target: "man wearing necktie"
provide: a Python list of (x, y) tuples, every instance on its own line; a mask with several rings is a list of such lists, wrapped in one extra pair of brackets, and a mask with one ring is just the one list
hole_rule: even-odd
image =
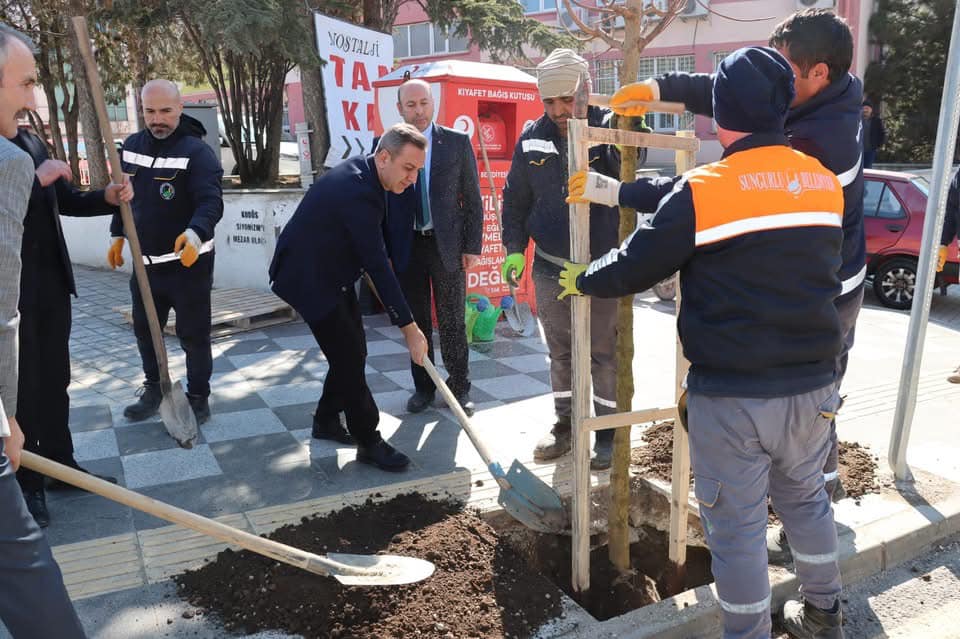
[[(473, 405), (469, 398), (468, 348), (464, 318), (465, 290), (465, 272), (479, 261), (482, 245), (482, 205), (476, 159), (469, 136), (433, 123), (434, 103), (429, 85), (424, 80), (407, 80), (398, 90), (398, 110), (403, 120), (417, 128), (428, 139), (426, 165), (421, 169), (415, 189), (389, 197), (386, 227), (386, 242), (403, 291), (417, 324), (426, 337), (429, 345), (429, 358), (433, 361), (431, 297), (435, 300), (443, 362), (449, 376), (447, 383), (468, 415), (473, 414)], [(415, 392), (407, 402), (407, 409), (414, 413), (424, 411), (434, 400), (435, 386), (422, 366), (411, 364)]]

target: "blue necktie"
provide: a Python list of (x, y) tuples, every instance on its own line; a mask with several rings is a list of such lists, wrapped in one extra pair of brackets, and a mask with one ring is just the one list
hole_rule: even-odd
[(417, 187), (420, 193), (420, 200), (421, 206), (417, 216), (416, 225), (416, 230), (421, 230), (430, 224), (431, 218), (429, 200), (429, 191), (426, 178), (425, 171), (421, 168), (419, 172)]

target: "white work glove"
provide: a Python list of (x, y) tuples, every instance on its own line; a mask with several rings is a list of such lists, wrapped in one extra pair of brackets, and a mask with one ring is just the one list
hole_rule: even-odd
[(618, 206), (621, 182), (617, 180), (595, 172), (578, 171), (569, 178), (568, 185), (569, 195), (565, 202), (569, 203), (576, 203), (593, 202), (609, 206)]

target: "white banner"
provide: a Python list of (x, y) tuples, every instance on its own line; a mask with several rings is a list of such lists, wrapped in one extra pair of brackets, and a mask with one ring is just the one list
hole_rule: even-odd
[(349, 157), (370, 152), (373, 137), (374, 103), (373, 81), (389, 72), (393, 61), (393, 39), (391, 35), (367, 29), (315, 13), (319, 56), (328, 63), (322, 69), (328, 123), (331, 145), (324, 166), (331, 167)]

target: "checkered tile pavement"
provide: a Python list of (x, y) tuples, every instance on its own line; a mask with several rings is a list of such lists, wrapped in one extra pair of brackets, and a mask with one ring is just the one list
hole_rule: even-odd
[[(70, 423), (78, 462), (94, 472), (116, 476), (128, 488), (205, 516), (216, 516), (448, 472), (458, 467), (475, 468), (483, 465), (450, 412), (438, 404), (419, 415), (406, 414), (405, 404), (413, 388), (407, 352), (398, 329), (390, 325), (385, 315), (364, 318), (368, 342), (367, 378), (381, 412), (380, 433), (413, 458), (410, 471), (394, 475), (354, 462), (354, 449), (310, 438), (311, 416), (328, 367), (307, 326), (298, 322), (215, 339), (210, 421), (202, 426), (199, 440), (191, 451), (178, 448), (158, 418), (136, 424), (125, 421), (122, 408), (133, 401), (142, 376), (131, 329), (110, 309), (129, 300), (125, 275), (77, 267), (81, 296), (74, 306), (72, 406)], [(546, 349), (539, 338), (499, 338), (470, 354), (473, 399), (479, 410), (474, 422), (493, 450), (513, 459), (521, 446), (526, 456), (552, 420), (552, 407)], [(53, 546), (160, 526), (165, 522), (88, 494), (52, 492), (47, 496), (53, 522), (46, 532)], [(173, 379), (185, 378), (184, 359), (175, 338), (167, 338)]]

